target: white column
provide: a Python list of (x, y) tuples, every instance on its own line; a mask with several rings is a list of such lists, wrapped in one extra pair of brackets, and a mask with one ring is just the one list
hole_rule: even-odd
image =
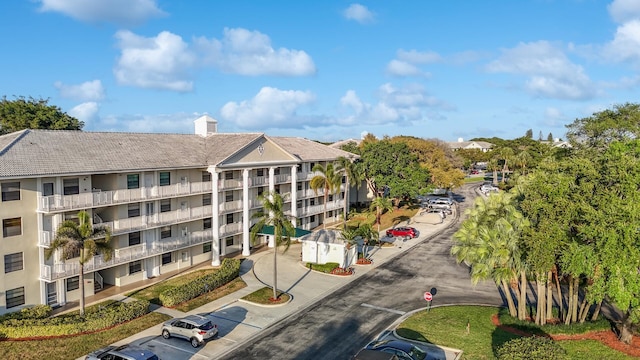
[(243, 244), (242, 249), (242, 256), (250, 256), (250, 224), (251, 220), (249, 214), (249, 173), (250, 169), (243, 169), (243, 194), (242, 192), (243, 199), (243, 218), (242, 223), (243, 229), (242, 240)]
[[(275, 190), (275, 167), (270, 167), (269, 170), (269, 185), (268, 183), (269, 193), (272, 194)], [(274, 236), (269, 236), (268, 243), (268, 247), (274, 247), (275, 243), (275, 241)]]
[(213, 237), (212, 242), (212, 266), (220, 266), (220, 244), (219, 233), (220, 229), (219, 220), (219, 205), (218, 174), (216, 171), (215, 166), (211, 166), (206, 170), (211, 173), (212, 189), (212, 233)]
[(297, 165), (291, 166), (291, 214), (293, 218), (292, 221), (293, 226), (296, 227), (297, 225), (297, 188)]

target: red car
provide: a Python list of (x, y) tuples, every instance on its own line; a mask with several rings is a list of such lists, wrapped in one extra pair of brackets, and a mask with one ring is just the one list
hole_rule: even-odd
[(390, 237), (414, 238), (418, 236), (418, 232), (415, 228), (411, 227), (400, 227), (396, 228), (393, 228), (386, 231), (386, 237)]

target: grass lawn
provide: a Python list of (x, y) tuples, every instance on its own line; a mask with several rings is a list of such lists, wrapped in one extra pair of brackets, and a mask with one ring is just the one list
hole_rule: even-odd
[(108, 330), (86, 335), (35, 341), (0, 341), (0, 359), (41, 360), (39, 359), (56, 360), (64, 360), (75, 359), (94, 350), (108, 345), (133, 335), (171, 318), (166, 315), (158, 313), (151, 313), (144, 316)]
[[(398, 326), (397, 333), (401, 336), (408, 338), (463, 350), (462, 359), (471, 360), (495, 359), (493, 349), (518, 336), (500, 329), (493, 325), (491, 318), (494, 314), (498, 314), (501, 309), (490, 307), (468, 306), (451, 306), (434, 308), (429, 311), (421, 311), (408, 318)], [(590, 360), (597, 359), (618, 360), (635, 359), (635, 358), (614, 350), (597, 341), (589, 340), (568, 340), (557, 342), (568, 352), (568, 358), (574, 360)], [(469, 324), (469, 333), (467, 333), (467, 324)]]
[[(381, 219), (380, 230), (382, 230), (405, 223), (415, 215), (421, 208), (417, 205), (404, 205), (397, 209), (383, 213)], [(373, 225), (375, 221), (375, 211), (367, 211), (369, 210), (353, 215), (347, 223), (350, 227), (357, 227), (361, 224), (370, 223), (376, 230), (378, 225)]]
[(273, 287), (264, 287), (258, 290), (257, 290), (252, 293), (245, 296), (241, 299), (248, 301), (260, 304), (268, 305), (281, 304), (287, 303), (291, 299), (290, 295), (279, 290), (276, 291), (278, 297), (278, 301), (273, 301)]

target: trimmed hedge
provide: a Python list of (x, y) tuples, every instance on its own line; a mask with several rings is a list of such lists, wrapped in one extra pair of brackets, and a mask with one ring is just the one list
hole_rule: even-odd
[(197, 297), (203, 294), (213, 290), (231, 281), (239, 276), (240, 266), (241, 260), (225, 258), (217, 271), (195, 279), (188, 283), (165, 290), (159, 295), (159, 299), (163, 306), (169, 307), (173, 307), (179, 304)]
[(48, 317), (52, 311), (50, 307), (42, 305), (27, 309), (0, 318), (0, 338), (9, 339), (33, 338), (71, 335), (102, 330), (139, 317), (148, 313), (150, 303), (144, 299), (130, 302), (115, 302), (103, 307), (99, 307), (94, 311), (86, 311), (84, 318), (77, 313), (65, 314), (53, 317)]
[(559, 344), (548, 338), (544, 337), (533, 336), (531, 337), (524, 337), (511, 340), (502, 345), (497, 352), (497, 358), (500, 360), (563, 360), (567, 359), (566, 352)]

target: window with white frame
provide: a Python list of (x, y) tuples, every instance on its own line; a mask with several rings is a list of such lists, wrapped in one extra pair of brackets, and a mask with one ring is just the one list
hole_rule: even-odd
[(5, 294), (6, 304), (6, 308), (10, 308), (26, 304), (25, 303), (25, 291), (23, 286), (18, 288), (6, 290)]
[(23, 269), (23, 252), (15, 253), (4, 255), (4, 267), (5, 273), (8, 273), (21, 270)]
[(66, 290), (69, 291), (78, 290), (79, 288), (79, 276), (74, 276), (76, 277), (67, 278), (66, 281)]
[(232, 224), (234, 221), (234, 217), (232, 213), (230, 214), (226, 214), (226, 224)]
[(159, 185), (162, 186), (166, 186), (170, 185), (170, 172), (160, 172), (159, 175)]
[(212, 218), (206, 218), (204, 219), (203, 220), (203, 228), (204, 230), (211, 229), (212, 227)]
[(70, 179), (63, 179), (63, 194), (66, 195), (72, 195), (79, 194), (79, 179), (77, 178), (74, 178)]
[(224, 178), (226, 180), (231, 180), (233, 179), (233, 175), (234, 175), (232, 171), (227, 171), (226, 173), (225, 171)]
[(166, 226), (161, 228), (161, 239), (170, 238), (172, 235), (171, 226)]
[(164, 265), (168, 264), (172, 262), (172, 254), (173, 253), (170, 252), (162, 254), (162, 265)]
[(171, 199), (162, 199), (160, 203), (160, 212), (167, 212), (171, 211)]
[(17, 218), (12, 218), (4, 219), (2, 220), (3, 232), (3, 237), (8, 237), (21, 235), (22, 233), (21, 222), (21, 218), (19, 217)]
[(54, 194), (54, 184), (50, 182), (48, 182), (42, 184), (42, 196), (50, 196)]
[(138, 189), (140, 186), (139, 178), (139, 174), (128, 174), (127, 177), (127, 189)]
[(211, 173), (210, 173), (207, 171), (203, 171), (202, 174), (202, 182), (211, 182), (212, 180)]
[(210, 193), (206, 193), (208, 194), (203, 194), (202, 199), (202, 206), (210, 206), (212, 203), (212, 194)]
[(226, 240), (226, 246), (232, 246), (234, 243), (234, 238), (232, 237), (227, 237)]
[(207, 242), (203, 244), (203, 253), (207, 253), (212, 251), (212, 244), (211, 242)]
[(136, 217), (140, 216), (140, 204), (138, 203), (131, 203), (133, 204), (128, 204), (128, 218)]
[(1, 184), (2, 201), (13, 201), (20, 200), (20, 182), (6, 182)]
[(141, 244), (141, 232), (139, 231), (137, 232), (129, 233), (128, 236), (128, 246), (133, 246)]
[(232, 191), (229, 191), (225, 193), (225, 202), (232, 202), (234, 199), (234, 195)]
[(134, 261), (129, 263), (129, 275), (140, 272), (142, 271), (142, 261), (140, 260), (136, 261)]

